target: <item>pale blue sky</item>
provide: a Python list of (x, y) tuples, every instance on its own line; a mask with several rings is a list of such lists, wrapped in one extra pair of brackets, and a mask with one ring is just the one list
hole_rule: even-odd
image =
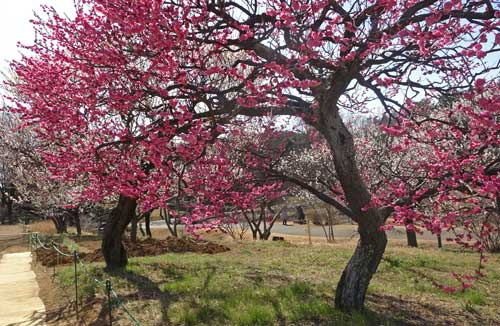
[(0, 70), (5, 71), (8, 66), (7, 61), (14, 59), (19, 58), (19, 51), (17, 47), (17, 41), (26, 44), (30, 44), (34, 39), (34, 32), (29, 20), (34, 17), (33, 12), (41, 12), (40, 4), (46, 4), (55, 7), (58, 12), (70, 14), (74, 11), (73, 0), (2, 0), (0, 4)]

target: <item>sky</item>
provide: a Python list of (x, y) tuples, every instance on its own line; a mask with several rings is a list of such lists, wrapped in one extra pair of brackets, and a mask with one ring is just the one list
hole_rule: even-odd
[(41, 5), (46, 4), (54, 7), (58, 12), (62, 13), (71, 14), (74, 10), (73, 0), (2, 0), (0, 4), (0, 71), (5, 72), (8, 67), (7, 61), (19, 58), (19, 51), (17, 47), (17, 41), (26, 44), (31, 44), (34, 39), (34, 30), (29, 22), (34, 16), (33, 11), (41, 13)]

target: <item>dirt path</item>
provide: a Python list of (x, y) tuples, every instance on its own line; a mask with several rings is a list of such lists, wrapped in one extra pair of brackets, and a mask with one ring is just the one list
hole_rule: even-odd
[(31, 269), (31, 257), (30, 252), (21, 252), (17, 253), (3, 254), (0, 263), (0, 326), (45, 326), (45, 306), (38, 296), (39, 288), (35, 278), (35, 274)]

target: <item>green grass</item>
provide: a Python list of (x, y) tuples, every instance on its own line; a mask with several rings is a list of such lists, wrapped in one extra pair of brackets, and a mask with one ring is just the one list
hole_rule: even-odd
[[(447, 294), (433, 286), (433, 282), (454, 285), (450, 272), (471, 272), (476, 266), (478, 258), (474, 254), (432, 249), (389, 247), (368, 289), (367, 308), (363, 313), (346, 314), (333, 308), (334, 290), (342, 271), (352, 252), (352, 246), (340, 245), (318, 245), (312, 246), (270, 242), (244, 242), (233, 245), (231, 251), (218, 255), (184, 254), (167, 254), (154, 257), (132, 258), (124, 270), (111, 274), (104, 273), (101, 265), (93, 266), (90, 271), (91, 276), (81, 276), (82, 298), (95, 295), (102, 296), (102, 290), (92, 282), (93, 278), (110, 279), (130, 311), (137, 316), (143, 326), (156, 325), (308, 325), (398, 325), (445, 324), (453, 320), (455, 324), (494, 324), (500, 321), (496, 305), (500, 300), (500, 264), (497, 256), (492, 256), (487, 266), (487, 276), (476, 282), (474, 288), (455, 294)], [(73, 281), (71, 267), (59, 270), (58, 279), (61, 286), (70, 287)], [(123, 316), (117, 325), (130, 325)]]
[(61, 234), (60, 237), (60, 241), (58, 241), (68, 248), (71, 252), (76, 251), (78, 252), (82, 250), (81, 249), (78, 244), (77, 244), (70, 238), (64, 234)]

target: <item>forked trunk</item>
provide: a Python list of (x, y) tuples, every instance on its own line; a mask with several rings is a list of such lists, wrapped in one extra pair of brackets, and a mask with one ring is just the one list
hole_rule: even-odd
[(122, 242), (122, 236), (127, 226), (135, 216), (135, 211), (137, 204), (136, 199), (120, 195), (117, 206), (112, 211), (107, 221), (105, 228), (101, 247), (106, 264), (108, 270), (125, 267), (128, 261), (126, 251)]
[(259, 239), (258, 238), (258, 235), (257, 230), (253, 230), (253, 228), (251, 231), (252, 235), (252, 239), (255, 240)]
[(336, 290), (335, 302), (335, 306), (340, 309), (346, 311), (360, 310), (363, 309), (366, 294), (368, 286), (372, 277), (376, 271), (384, 253), (387, 242), (387, 238), (384, 231), (374, 230), (370, 232), (364, 232), (360, 230), (360, 239), (353, 255), (344, 270), (341, 277)]
[(58, 214), (50, 217), (50, 218), (54, 224), (56, 231), (58, 234), (67, 233), (67, 221), (66, 214)]

